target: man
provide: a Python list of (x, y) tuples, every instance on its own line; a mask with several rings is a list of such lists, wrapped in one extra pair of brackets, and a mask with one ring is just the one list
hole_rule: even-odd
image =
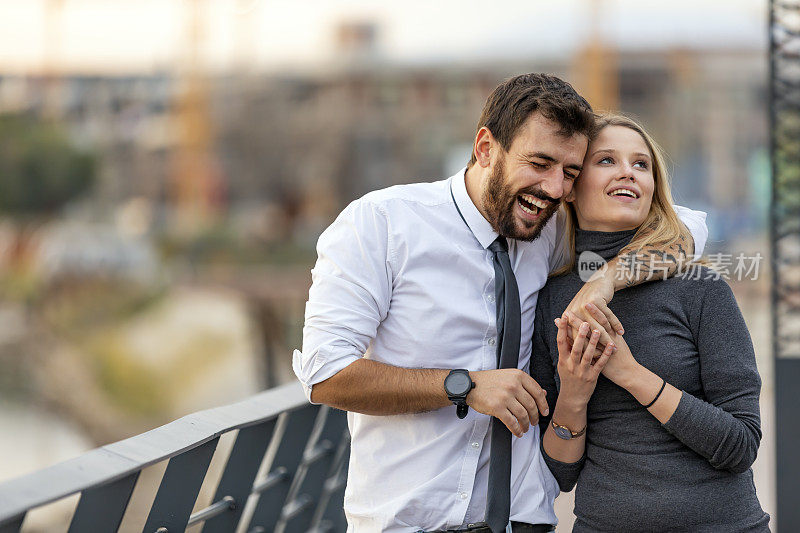
[[(550, 531), (557, 520), (552, 506), (559, 489), (539, 453), (538, 413), (548, 414), (543, 390), (527, 373), (537, 293), (558, 261), (553, 258), (561, 241), (555, 211), (580, 171), (595, 119), (588, 103), (565, 82), (553, 76), (530, 74), (508, 79), (490, 94), (480, 119), (468, 168), (444, 181), (397, 186), (373, 192), (350, 204), (321, 236), (305, 318), (303, 351), (294, 353), (293, 367), (312, 401), (347, 410), (352, 444), (345, 508), (351, 532), (391, 531), (402, 532), (457, 530), (484, 531)], [(594, 326), (612, 332), (622, 328), (607, 306), (618, 284), (611, 269), (586, 285), (569, 307)], [(704, 214), (681, 210), (683, 220), (692, 229), (699, 254), (705, 239)], [(601, 325), (583, 310), (586, 303), (594, 302), (607, 316)]]

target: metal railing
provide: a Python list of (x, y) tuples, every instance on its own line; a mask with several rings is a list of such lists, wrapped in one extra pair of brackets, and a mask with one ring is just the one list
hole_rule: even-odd
[[(151, 431), (96, 449), (76, 458), (10, 481), (0, 485), (0, 533), (18, 532), (23, 529), (26, 516), (31, 510), (76, 494), (81, 494), (67, 526), (69, 532), (114, 532), (119, 529), (142, 469), (164, 461), (168, 462), (143, 528), (146, 533), (177, 533), (202, 522), (203, 533), (243, 531), (254, 533), (269, 532), (346, 531), (342, 505), (349, 453), (349, 436), (343, 411), (308, 404), (299, 383), (293, 383), (268, 390), (238, 403), (191, 414)], [(192, 513), (221, 436), (233, 431), (232, 445), (222, 468), (211, 504)]]

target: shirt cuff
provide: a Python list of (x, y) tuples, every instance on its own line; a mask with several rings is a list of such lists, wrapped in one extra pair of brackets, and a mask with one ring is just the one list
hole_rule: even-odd
[(331, 377), (361, 357), (354, 355), (338, 355), (335, 357), (326, 357), (320, 349), (314, 356), (306, 357), (300, 350), (294, 350), (293, 354), (292, 367), (294, 372), (303, 386), (306, 397), (311, 404), (319, 404), (311, 401), (311, 396), (312, 386), (317, 383), (324, 381)]

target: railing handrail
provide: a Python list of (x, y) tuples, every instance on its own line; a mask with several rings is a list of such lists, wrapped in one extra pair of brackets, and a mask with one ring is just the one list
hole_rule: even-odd
[(32, 508), (52, 502), (95, 486), (121, 479), (144, 468), (175, 456), (187, 450), (209, 441), (229, 431), (246, 427), (278, 417), (282, 413), (308, 405), (301, 384), (294, 382), (267, 390), (236, 403), (193, 413), (147, 432), (90, 451), (80, 456), (0, 484), (0, 524), (12, 519)]

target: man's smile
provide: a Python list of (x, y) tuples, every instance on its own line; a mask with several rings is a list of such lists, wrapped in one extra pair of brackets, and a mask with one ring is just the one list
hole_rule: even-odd
[(521, 194), (517, 196), (517, 203), (525, 214), (529, 215), (529, 218), (533, 220), (537, 219), (542, 210), (548, 209), (549, 203), (534, 196), (529, 194)]

